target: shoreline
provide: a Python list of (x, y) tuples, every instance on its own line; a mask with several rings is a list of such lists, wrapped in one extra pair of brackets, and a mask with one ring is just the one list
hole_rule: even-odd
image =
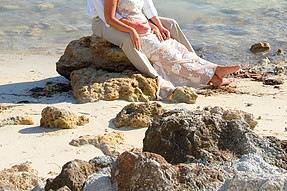
[[(0, 76), (0, 105), (8, 105), (17, 106), (0, 114), (0, 119), (24, 114), (31, 115), (36, 125), (29, 126), (25, 125), (0, 127), (0, 156), (1, 160), (0, 169), (9, 168), (13, 165), (28, 161), (32, 162), (32, 166), (38, 171), (40, 176), (46, 178), (53, 177), (58, 174), (63, 164), (76, 158), (84, 160), (88, 160), (96, 156), (104, 155), (101, 151), (92, 145), (88, 145), (80, 147), (74, 147), (68, 144), (73, 139), (83, 135), (98, 135), (115, 131), (124, 133), (126, 143), (135, 147), (142, 147), (142, 141), (146, 129), (131, 130), (129, 129), (116, 129), (111, 126), (110, 122), (122, 108), (130, 103), (125, 101), (101, 101), (93, 103), (81, 104), (76, 104), (71, 92), (67, 92), (55, 95), (51, 97), (34, 98), (29, 95), (28, 91), (33, 88), (38, 87), (42, 87), (49, 81), (66, 83), (68, 81), (55, 72), (55, 62), (59, 59), (59, 55), (43, 55), (35, 54), (30, 55), (25, 54), (0, 54), (0, 63), (1, 67)], [(258, 122), (255, 132), (262, 136), (275, 136), (283, 140), (287, 140), (287, 103), (286, 99), (287, 93), (287, 83), (285, 82), (280, 89), (276, 89), (272, 86), (266, 86), (259, 82), (253, 81), (249, 79), (237, 79), (236, 85), (238, 89), (246, 94), (221, 93), (209, 96), (199, 95), (196, 104), (191, 105), (187, 104), (170, 104), (159, 102), (166, 109), (174, 109), (176, 108), (194, 110), (199, 108), (202, 109), (207, 106), (220, 106), (227, 109), (239, 109), (254, 115)], [(86, 113), (90, 118), (90, 123), (86, 126), (75, 129), (67, 130), (49, 131), (39, 127), (40, 118), (42, 109), (49, 105), (66, 108), (79, 113)], [(32, 102), (25, 104), (16, 104), (22, 101), (27, 101)]]

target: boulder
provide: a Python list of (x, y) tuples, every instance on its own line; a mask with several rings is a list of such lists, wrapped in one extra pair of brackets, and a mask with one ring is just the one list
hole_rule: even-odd
[(133, 151), (135, 152), (125, 152), (118, 157), (112, 169), (112, 180), (117, 186), (118, 190), (125, 191), (132, 190), (130, 191), (141, 190), (162, 190), (171, 191), (175, 190), (178, 184), (177, 175), (177, 168), (166, 162), (164, 158), (159, 155), (153, 153), (143, 152)]
[(80, 103), (93, 102), (100, 100), (105, 100), (109, 101), (116, 100), (120, 99), (133, 102), (144, 102), (149, 101), (156, 100), (157, 85), (155, 79), (145, 77), (140, 74), (136, 74), (135, 72), (127, 71), (120, 73), (111, 73), (101, 70), (90, 68), (85, 68), (72, 72), (71, 77), (71, 83), (73, 91), (74, 96)]
[(196, 100), (198, 97), (197, 93), (195, 92), (193, 88), (189, 87), (177, 87), (175, 90), (168, 99), (169, 99), (170, 102), (176, 103), (180, 103), (195, 104)]
[(263, 157), (265, 161), (271, 164), (282, 168), (287, 169), (287, 154), (283, 147), (277, 143), (266, 138), (262, 138), (250, 130), (250, 125), (243, 119), (225, 120), (222, 116), (224, 112), (219, 108), (212, 108), (214, 109), (199, 111), (175, 110), (166, 112), (147, 129), (143, 144), (143, 151), (156, 153), (161, 155), (169, 162), (173, 164), (193, 162), (223, 162), (233, 160), (247, 154), (256, 153)]
[(271, 45), (267, 42), (258, 42), (260, 43), (253, 44), (250, 49), (251, 52), (255, 54), (257, 53), (266, 52), (270, 51), (271, 49)]
[(120, 48), (100, 38), (87, 36), (89, 37), (84, 37), (78, 40), (75, 40), (69, 43), (63, 55), (56, 64), (56, 69), (59, 74), (70, 80), (70, 75), (72, 71), (90, 67), (90, 66), (95, 69), (100, 69), (105, 70), (111, 72), (116, 72), (120, 73), (126, 70), (132, 70), (136, 71), (136, 70)]
[(159, 104), (155, 102), (151, 103), (147, 102), (149, 103), (137, 104), (133, 103), (126, 106), (118, 113), (116, 117), (113, 121), (113, 125), (114, 124), (116, 128), (126, 127), (135, 128), (133, 129), (144, 128), (148, 128), (154, 119), (160, 116), (164, 111), (163, 112), (163, 107)]
[(42, 183), (42, 179), (38, 177), (38, 172), (30, 166), (32, 164), (27, 162), (19, 165), (15, 165), (8, 169), (3, 169), (5, 170), (0, 171), (0, 190), (11, 191), (30, 190)]
[(103, 156), (105, 157), (97, 157), (93, 159), (88, 162), (87, 161), (77, 160), (71, 161), (67, 163), (62, 167), (62, 171), (61, 172), (56, 178), (52, 179), (47, 179), (45, 190), (46, 191), (59, 189), (63, 187), (66, 187), (73, 191), (82, 191), (84, 185), (89, 176), (104, 168), (110, 167), (112, 165), (113, 159), (109, 157)]
[(50, 106), (43, 109), (41, 115), (42, 117), (40, 121), (40, 126), (43, 127), (57, 128), (68, 129), (75, 128), (78, 126), (83, 126), (89, 123), (89, 118), (83, 115), (79, 116), (72, 112), (64, 109), (62, 109), (55, 107), (50, 107)]

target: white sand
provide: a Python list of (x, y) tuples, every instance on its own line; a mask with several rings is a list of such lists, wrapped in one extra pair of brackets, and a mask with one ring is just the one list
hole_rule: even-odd
[[(61, 170), (61, 166), (67, 162), (74, 159), (79, 159), (88, 160), (96, 156), (103, 155), (102, 152), (93, 146), (89, 145), (77, 148), (69, 145), (71, 140), (82, 135), (95, 135), (107, 132), (115, 131), (110, 122), (123, 107), (130, 103), (123, 101), (115, 101), (111, 102), (101, 101), (96, 103), (82, 104), (76, 104), (70, 92), (48, 98), (35, 99), (29, 96), (27, 91), (32, 88), (39, 86), (43, 86), (48, 81), (55, 81), (60, 82), (66, 80), (58, 75), (55, 69), (55, 63), (58, 59), (59, 55), (54, 56), (46, 55), (14, 55), (2, 54), (0, 57), (0, 104), (14, 105), (19, 101), (29, 101), (33, 104), (16, 104), (18, 106), (7, 112), (0, 114), (0, 119), (8, 117), (27, 114), (33, 116), (34, 120), (37, 124), (30, 126), (7, 126), (0, 128), (0, 170), (26, 161), (32, 162), (33, 167), (39, 171), (40, 176), (45, 177), (53, 177)], [(287, 83), (284, 84), (280, 90), (264, 86), (259, 82), (253, 82), (249, 80), (240, 80), (237, 84), (240, 89), (250, 93), (250, 95), (227, 94), (208, 97), (200, 96), (196, 104), (192, 105), (184, 104), (164, 104), (164, 108), (181, 108), (194, 109), (198, 107), (202, 108), (206, 106), (219, 106), (237, 109), (252, 113), (257, 117), (262, 117), (255, 131), (262, 135), (273, 135), (283, 139), (287, 139), (287, 133), (285, 129), (287, 126)], [(39, 123), (41, 110), (48, 105), (54, 105), (67, 108), (77, 112), (90, 115), (90, 123), (83, 127), (77, 129), (52, 131), (39, 127)], [(122, 130), (125, 134), (126, 142), (137, 147), (141, 147), (144, 134), (146, 129), (138, 130)], [(247, 104), (252, 104), (252, 106), (247, 106)]]

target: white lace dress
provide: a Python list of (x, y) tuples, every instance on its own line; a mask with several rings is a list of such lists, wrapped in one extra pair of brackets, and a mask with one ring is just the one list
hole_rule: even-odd
[[(160, 42), (155, 34), (148, 32), (148, 33), (140, 35), (141, 43), (141, 48), (143, 52), (148, 58), (151, 62), (158, 73), (163, 79), (170, 82), (175, 86), (183, 86), (198, 87), (203, 86), (208, 84), (208, 83), (214, 75), (217, 65), (203, 59), (198, 56), (194, 52), (190, 52), (185, 46), (173, 39), (165, 40), (167, 41)], [(127, 19), (132, 20), (147, 22), (147, 19), (143, 13), (143, 0), (119, 0), (117, 11), (121, 16)], [(168, 83), (164, 83), (162, 90), (168, 88)], [(170, 87), (171, 89), (174, 87)]]

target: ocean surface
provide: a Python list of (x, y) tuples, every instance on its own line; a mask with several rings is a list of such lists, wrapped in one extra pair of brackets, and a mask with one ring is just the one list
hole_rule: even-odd
[[(211, 61), (224, 64), (237, 63), (252, 63), (256, 62), (263, 57), (269, 57), (276, 60), (287, 60), (286, 54), (282, 56), (273, 56), (279, 47), (287, 52), (287, 0), (254, 0), (250, 1), (244, 0), (153, 0), (161, 16), (173, 18), (177, 20), (190, 41), (200, 55)], [(0, 52), (11, 53), (9, 52), (42, 53), (61, 54), (69, 42), (82, 36), (91, 35), (91, 20), (86, 13), (86, 0), (0, 0)], [(250, 45), (260, 41), (268, 41), (272, 46), (272, 52), (268, 54), (256, 56), (249, 52)]]

